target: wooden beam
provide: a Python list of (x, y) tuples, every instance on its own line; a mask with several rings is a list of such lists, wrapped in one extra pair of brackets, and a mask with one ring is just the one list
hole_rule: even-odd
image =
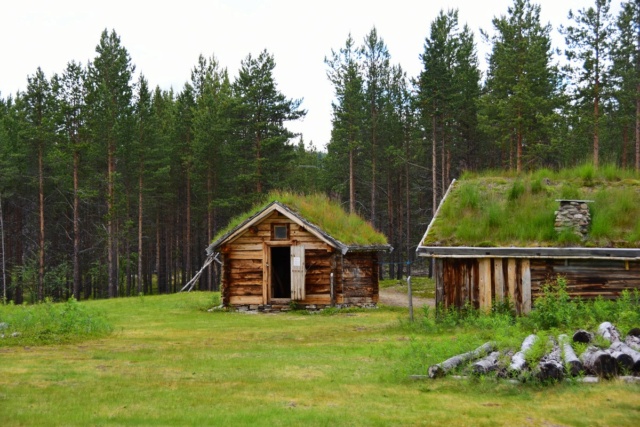
[(504, 280), (503, 267), (503, 263), (501, 258), (496, 258), (493, 260), (494, 266), (494, 274), (495, 290), (496, 302), (504, 302)]
[(523, 314), (528, 314), (531, 310), (531, 282), (530, 259), (523, 259), (521, 263), (522, 290), (522, 306)]
[(636, 248), (592, 248), (572, 247), (568, 248), (556, 247), (479, 247), (418, 246), (417, 251), (418, 255), (430, 257), (460, 257), (489, 258), (500, 257), (505, 258), (509, 257), (522, 258), (570, 258), (603, 259), (640, 260), (640, 249)]
[(263, 243), (262, 269), (263, 275), (263, 279), (262, 284), (263, 288), (262, 290), (263, 300), (262, 304), (268, 304), (269, 300), (269, 296), (270, 270), (268, 262), (270, 262), (270, 249), (268, 245), (264, 242)]
[(479, 301), (480, 309), (484, 311), (490, 311), (492, 303), (491, 290), (492, 290), (491, 275), (491, 260), (488, 258), (484, 258), (479, 260)]
[(508, 262), (507, 267), (507, 273), (508, 293), (510, 301), (515, 307), (516, 303), (515, 291), (516, 287), (516, 258), (509, 258), (507, 262)]
[(434, 264), (435, 266), (436, 290), (436, 306), (441, 305), (439, 304), (444, 304), (444, 286), (443, 259), (436, 259)]

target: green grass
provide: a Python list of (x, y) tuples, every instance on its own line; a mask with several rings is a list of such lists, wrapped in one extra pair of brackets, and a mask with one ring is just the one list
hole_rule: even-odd
[(326, 195), (317, 193), (308, 195), (304, 195), (282, 191), (273, 191), (266, 196), (262, 203), (257, 204), (250, 210), (232, 219), (227, 226), (216, 235), (213, 240), (217, 240), (249, 218), (259, 212), (273, 201), (278, 201), (299, 214), (305, 219), (318, 227), (323, 231), (346, 245), (387, 245), (387, 239), (383, 234), (374, 229), (372, 225), (356, 214), (349, 214), (337, 203), (329, 199)]
[(50, 300), (34, 305), (5, 305), (0, 308), (0, 336), (0, 347), (23, 345), (32, 345), (56, 343), (70, 343), (103, 336), (110, 334), (113, 328), (106, 319), (104, 313), (94, 310), (90, 306), (79, 303), (73, 298), (62, 304), (53, 304)]
[[(638, 425), (640, 387), (615, 381), (591, 385), (567, 383), (543, 387), (535, 384), (511, 384), (493, 379), (418, 381), (408, 380), (409, 374), (425, 374), (428, 366), (460, 352), (474, 348), (504, 328), (504, 317), (486, 318), (463, 328), (457, 326), (433, 332), (424, 329), (421, 317), (413, 325), (406, 322), (406, 312), (384, 308), (326, 316), (297, 314), (259, 315), (205, 311), (214, 303), (212, 294), (196, 293), (84, 302), (90, 309), (105, 312), (116, 330), (109, 337), (72, 344), (0, 348), (0, 408), (3, 426), (28, 425), (296, 425), (347, 425), (351, 426), (438, 425), (508, 426), (519, 425)], [(513, 337), (501, 336), (503, 342), (518, 342), (527, 332), (513, 329)]]
[[(583, 165), (572, 169), (555, 172), (546, 169), (516, 176), (512, 174), (491, 172), (480, 174), (465, 173), (443, 205), (441, 211), (423, 245), (458, 246), (521, 246), (525, 247), (548, 246), (633, 247), (640, 247), (640, 175), (632, 171), (619, 169), (608, 164), (596, 170), (592, 165)], [(554, 226), (555, 211), (559, 205), (556, 199), (586, 199), (595, 201), (591, 205), (592, 227), (586, 241), (577, 241), (571, 236), (556, 233)]]

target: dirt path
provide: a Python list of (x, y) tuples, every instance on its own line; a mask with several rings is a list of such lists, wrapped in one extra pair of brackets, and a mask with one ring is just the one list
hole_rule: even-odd
[[(383, 304), (391, 306), (404, 307), (408, 307), (408, 298), (407, 294), (398, 292), (390, 289), (380, 289), (379, 294), (379, 302)], [(430, 298), (420, 298), (414, 296), (412, 299), (414, 308), (419, 308), (425, 305), (429, 305), (431, 307), (435, 307), (435, 300)]]

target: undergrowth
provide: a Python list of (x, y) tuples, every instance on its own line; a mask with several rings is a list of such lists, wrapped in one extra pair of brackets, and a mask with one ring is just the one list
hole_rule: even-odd
[(526, 316), (516, 316), (512, 301), (508, 300), (493, 304), (491, 310), (487, 312), (475, 308), (468, 304), (461, 308), (439, 306), (435, 310), (427, 306), (423, 306), (423, 314), (417, 327), (426, 332), (442, 332), (458, 327), (483, 330), (489, 328), (499, 330), (503, 328), (513, 328), (524, 334), (540, 331), (548, 331), (560, 329), (595, 329), (601, 322), (608, 321), (613, 323), (622, 331), (626, 331), (640, 324), (640, 292), (636, 288), (632, 291), (624, 290), (618, 300), (606, 300), (599, 296), (592, 300), (572, 299), (566, 290), (567, 284), (565, 277), (558, 276), (556, 280), (544, 284), (541, 293), (535, 300), (533, 310)]
[(71, 298), (65, 303), (54, 304), (49, 298), (42, 303), (33, 305), (15, 305), (11, 304), (0, 307), (0, 346), (43, 345), (76, 342), (86, 339), (104, 336), (112, 332), (113, 328), (104, 315)]
[[(631, 329), (640, 325), (640, 294), (639, 290), (623, 291), (618, 300), (606, 300), (601, 297), (591, 300), (571, 299), (567, 291), (565, 279), (560, 275), (557, 279), (544, 285), (541, 293), (535, 301), (533, 309), (527, 316), (516, 316), (513, 305), (510, 301), (494, 304), (490, 311), (479, 310), (468, 304), (461, 308), (439, 306), (435, 309), (424, 305), (422, 315), (415, 322), (401, 321), (403, 327), (417, 334), (425, 334), (432, 337), (426, 347), (409, 349), (408, 363), (415, 372), (424, 372), (429, 365), (439, 363), (453, 355), (472, 350), (487, 341), (494, 341), (501, 350), (518, 351), (524, 338), (530, 334), (536, 334), (539, 338), (525, 356), (531, 367), (550, 350), (550, 337), (556, 337), (561, 334), (572, 336), (576, 330), (581, 329), (595, 331), (600, 323), (607, 321), (613, 323), (624, 336)], [(577, 354), (581, 354), (584, 350), (579, 343), (572, 343)], [(596, 334), (596, 345), (605, 346), (603, 339)], [(448, 340), (442, 337), (453, 337)]]

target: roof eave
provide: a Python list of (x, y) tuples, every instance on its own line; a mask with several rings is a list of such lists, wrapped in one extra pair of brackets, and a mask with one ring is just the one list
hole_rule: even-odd
[(508, 258), (577, 258), (600, 259), (625, 260), (640, 260), (640, 248), (601, 248), (567, 247), (477, 247), (462, 246), (458, 247), (446, 246), (418, 246), (417, 250), (418, 256), (438, 258)]

